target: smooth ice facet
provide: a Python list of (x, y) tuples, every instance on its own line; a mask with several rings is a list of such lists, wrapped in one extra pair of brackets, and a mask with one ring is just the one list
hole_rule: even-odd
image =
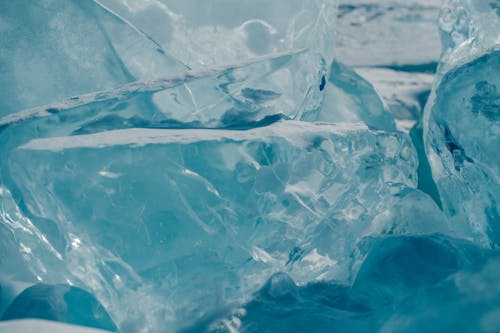
[(435, 326), (441, 331), (493, 332), (497, 324), (498, 286), (494, 277), (498, 272), (498, 254), (487, 254), (472, 243), (436, 235), (385, 237), (368, 240), (368, 251), (361, 250), (365, 259), (353, 285), (334, 282), (314, 282), (303, 285), (295, 283), (290, 277), (283, 273), (274, 274), (247, 304), (229, 312), (221, 318), (214, 318), (208, 324), (203, 322), (191, 328), (190, 332), (232, 332), (236, 330), (243, 333), (269, 330), (275, 332), (293, 332), (297, 331), (328, 332), (332, 330), (346, 332), (407, 332), (435, 332)]
[(358, 122), (365, 123), (369, 128), (392, 131), (396, 129), (393, 117), (386, 109), (381, 99), (371, 84), (346, 65), (334, 60), (330, 68), (328, 80), (325, 85), (325, 93), (323, 97), (323, 102), (321, 106), (321, 110), (314, 120), (329, 122)]
[(67, 285), (57, 285), (37, 284), (28, 288), (15, 298), (3, 314), (1, 320), (10, 320), (28, 318), (35, 318), (63, 322), (78, 325), (103, 329), (111, 331), (116, 331), (116, 327), (106, 311), (96, 298), (83, 289)]
[(64, 1), (60, 0), (40, 1), (19, 0), (15, 2), (1, 2), (0, 7), (0, 32), (2, 36), (0, 43), (0, 116), (24, 109), (52, 102), (75, 95), (119, 86), (136, 79), (149, 79), (161, 74), (175, 74), (187, 68), (160, 49), (156, 44), (139, 31), (92, 1)]

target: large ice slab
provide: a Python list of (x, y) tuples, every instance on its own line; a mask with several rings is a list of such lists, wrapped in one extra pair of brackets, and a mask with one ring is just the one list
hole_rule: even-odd
[[(75, 96), (58, 102), (29, 109), (0, 118), (0, 126), (4, 127), (23, 120), (41, 118), (36, 124), (38, 132), (49, 132), (65, 135), (73, 132), (88, 133), (110, 129), (134, 127), (166, 128), (247, 128), (261, 125), (283, 118), (321, 120), (322, 84), (326, 70), (320, 56), (305, 50), (296, 52), (270, 55), (224, 66), (195, 71), (188, 71), (181, 74), (150, 81), (138, 81), (113, 89)], [(324, 110), (328, 113), (335, 110)]]
[(500, 99), (500, 69), (499, 18), (497, 11), (490, 1), (450, 1), (445, 3), (440, 21), (444, 36), (444, 52), (432, 93), (426, 106), (424, 126), (424, 136), (428, 158), (432, 168), (433, 177), (438, 187), (445, 212), (455, 225), (455, 229), (465, 237), (470, 237), (486, 246), (497, 246), (500, 242), (500, 219), (498, 209), (498, 200), (500, 196), (500, 163), (498, 151), (500, 144), (500, 129), (499, 125)]
[(151, 1), (99, 0), (103, 5), (125, 18), (152, 37), (169, 52), (189, 66), (195, 68), (225, 64), (267, 54), (307, 48), (325, 57), (327, 63), (332, 62), (337, 8), (337, 0), (278, 0), (274, 1), (260, 0), (244, 0), (235, 2), (231, 0), (210, 0), (201, 2), (187, 2), (183, 0), (168, 0)]
[(119, 86), (136, 79), (149, 79), (162, 75), (172, 75), (186, 69), (184, 65), (165, 53), (156, 43), (127, 22), (106, 10), (93, 1), (64, 1), (60, 0), (36, 1), (19, 0), (15, 2), (4, 1), (0, 5), (0, 32), (2, 36), (0, 43), (0, 116), (30, 107), (57, 101), (66, 97)]
[[(240, 131), (204, 129), (127, 129), (72, 136), (34, 138), (20, 147), (11, 147), (1, 167), (3, 184), (14, 191), (16, 198), (22, 205), (1, 213), (22, 225), (43, 226), (49, 221), (57, 226), (55, 239), (62, 238), (64, 243), (55, 248), (64, 261), (64, 267), (54, 264), (48, 271), (26, 256), (26, 266), (43, 280), (65, 279), (83, 285), (94, 293), (121, 327), (131, 330), (145, 321), (152, 331), (159, 327), (178, 328), (228, 304), (246, 299), (276, 271), (286, 271), (299, 283), (332, 279), (349, 280), (356, 269), (353, 255), (357, 240), (369, 234), (421, 232), (442, 229), (443, 217), (428, 198), (416, 191), (416, 155), (407, 137), (399, 133), (373, 132), (359, 125), (336, 125), (283, 121), (269, 126)], [(409, 206), (428, 216), (423, 223), (430, 227), (418, 227)], [(3, 130), (3, 138), (23, 129), (22, 123)], [(16, 236), (22, 239), (27, 230), (6, 225)], [(45, 255), (58, 256), (46, 246)], [(144, 305), (137, 308), (135, 299), (141, 299)], [(24, 243), (28, 249), (37, 244)]]

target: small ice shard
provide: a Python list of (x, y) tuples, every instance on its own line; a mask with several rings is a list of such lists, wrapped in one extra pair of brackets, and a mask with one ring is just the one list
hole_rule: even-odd
[[(57, 224), (60, 233), (74, 239), (63, 254), (68, 267), (51, 271), (51, 277), (81, 280), (97, 297), (105, 299), (107, 308), (120, 325), (134, 325), (146, 316), (153, 331), (160, 325), (178, 329), (227, 304), (247, 299), (276, 271), (285, 271), (298, 283), (336, 279), (347, 281), (353, 277), (353, 252), (359, 239), (370, 235), (419, 232), (419, 226), (394, 228), (395, 218), (410, 221), (415, 217), (404, 216), (419, 210), (426, 211), (438, 230), (443, 216), (432, 217), (433, 203), (428, 207), (407, 193), (416, 187), (416, 155), (407, 136), (396, 132), (371, 131), (360, 125), (334, 125), (282, 120), (268, 126), (243, 130), (187, 129), (126, 129), (71, 136), (31, 138), (21, 147), (8, 149), (8, 158), (2, 160), (2, 179), (23, 198), (22, 216), (29, 215), (35, 225), (40, 221), (49, 220)], [(130, 300), (144, 294), (147, 289), (148, 305), (162, 304), (162, 308), (138, 310)], [(402, 200), (416, 201), (422, 207), (406, 212)], [(13, 126), (1, 134), (5, 136), (26, 129), (22, 126)], [(102, 169), (115, 174), (120, 177), (102, 177)], [(35, 266), (29, 266), (35, 274), (44, 274)], [(421, 228), (421, 232), (429, 232), (429, 227)]]
[(10, 320), (28, 318), (35, 318), (103, 329), (110, 331), (116, 331), (116, 327), (104, 308), (95, 297), (83, 289), (67, 285), (49, 285), (40, 283), (26, 289), (22, 293), (18, 295), (6, 310), (2, 316), (2, 320)]
[(73, 132), (82, 134), (114, 129), (134, 127), (165, 128), (247, 128), (264, 125), (283, 118), (302, 119), (318, 112), (322, 99), (320, 84), (326, 70), (320, 57), (316, 55), (317, 62), (311, 60), (314, 56), (311, 52), (304, 50), (296, 52), (271, 55), (235, 64), (195, 71), (188, 71), (178, 75), (150, 81), (138, 81), (115, 89), (76, 96), (59, 102), (30, 109), (0, 118), (0, 126), (5, 126), (24, 120), (41, 117), (46, 119), (36, 121), (38, 134), (55, 131), (60, 135), (66, 135)]
[[(381, 99), (371, 84), (346, 65), (334, 60), (330, 68), (328, 80), (324, 88), (325, 92), (321, 109), (318, 114), (313, 119), (317, 121), (334, 122), (360, 122), (365, 123), (370, 129), (378, 129), (391, 131), (396, 129), (393, 117), (386, 109)], [(314, 117), (313, 113), (310, 117)]]
[(136, 79), (151, 79), (160, 74), (174, 74), (187, 69), (182, 64), (162, 51), (152, 40), (136, 29), (92, 1), (65, 1), (61, 0), (39, 1), (20, 0), (15, 2), (3, 1), (0, 5), (0, 32), (2, 36), (0, 43), (0, 87), (0, 116), (27, 108), (49, 103), (71, 96), (119, 86)]
[(178, 59), (194, 69), (209, 66), (231, 63), (263, 55), (306, 48), (323, 56), (329, 64), (334, 56), (333, 50), (337, 9), (337, 0), (277, 0), (273, 1), (261, 0), (242, 0), (237, 2), (230, 0), (208, 0), (201, 2), (188, 2), (184, 0), (168, 0), (150, 1), (134, 0), (130, 1), (120, 0), (100, 0), (99, 2), (129, 21), (152, 37), (166, 50)]
[(426, 106), (424, 122), (424, 135), (425, 145), (433, 176), (438, 188), (445, 213), (451, 221), (458, 236), (473, 238), (486, 247), (498, 246), (500, 242), (500, 218), (498, 209), (500, 194), (500, 158), (498, 152), (500, 144), (500, 46), (498, 37), (500, 30), (500, 17), (490, 1), (447, 1), (444, 5), (440, 20), (443, 37), (444, 54), (437, 75), (433, 90)]

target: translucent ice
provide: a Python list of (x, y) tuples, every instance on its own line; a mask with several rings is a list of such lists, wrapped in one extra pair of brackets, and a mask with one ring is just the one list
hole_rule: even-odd
[[(397, 133), (372, 132), (362, 127), (283, 121), (264, 127), (242, 131), (199, 129), (127, 129), (72, 136), (33, 138), (20, 147), (12, 147), (2, 165), (2, 178), (7, 187), (15, 190), (23, 205), (2, 213), (22, 225), (44, 226), (49, 221), (58, 227), (48, 241), (63, 240), (60, 246), (40, 248), (38, 256), (48, 262), (59, 253), (66, 266), (52, 264), (49, 272), (30, 260), (26, 263), (33, 274), (45, 280), (66, 279), (83, 284), (99, 298), (122, 327), (133, 327), (145, 319), (153, 332), (160, 325), (177, 328), (235, 301), (245, 300), (266, 281), (272, 273), (283, 270), (300, 283), (329, 279), (351, 280), (356, 269), (354, 254), (356, 241), (365, 235), (387, 233), (395, 234), (445, 230), (442, 215), (427, 197), (414, 192), (416, 163), (415, 153), (406, 137)], [(405, 206), (428, 214), (421, 228), (412, 223), (413, 214)], [(3, 139), (24, 130), (28, 124), (18, 123), (3, 130)], [(23, 239), (28, 231), (7, 225), (17, 238)], [(135, 298), (147, 300), (145, 308), (136, 308)]]
[(70, 96), (119, 86), (124, 83), (140, 78), (145, 79), (154, 77), (159, 74), (173, 74), (187, 68), (169, 56), (145, 35), (92, 1), (65, 1), (61, 0), (37, 1), (20, 0), (15, 2), (3, 1), (0, 5), (0, 32), (2, 36), (0, 43), (0, 116), (30, 107), (57, 101)]
[[(407, 1), (397, 0), (341, 2), (340, 52), (333, 52), (336, 0), (277, 1), (95, 0), (22, 0), (0, 5), (0, 239), (0, 332), (84, 332), (76, 327), (15, 318), (37, 317), (97, 327), (129, 333), (186, 332), (357, 332), (446, 331), (496, 332), (499, 325), (498, 250), (500, 235), (498, 211), (498, 70), (500, 63), (498, 40), (498, 5), (493, 1), (445, 1), (440, 21), (443, 37), (443, 56), (427, 107), (424, 131), (413, 123), (419, 122), (438, 51), (430, 31), (437, 0)], [(422, 134), (440, 194), (435, 191), (423, 147)]]
[(83, 133), (131, 127), (170, 128), (246, 128), (265, 124), (281, 118), (317, 120), (332, 110), (319, 111), (322, 99), (321, 83), (326, 71), (320, 56), (307, 51), (272, 55), (236, 64), (196, 71), (189, 71), (180, 75), (149, 81), (139, 81), (114, 89), (76, 96), (59, 102), (37, 107), (0, 118), (0, 126), (6, 126), (24, 119), (37, 118), (46, 118), (46, 120), (37, 122), (37, 131), (55, 131), (60, 135), (74, 132)]
[(445, 212), (451, 219), (458, 234), (467, 237), (472, 237), (485, 246), (495, 246), (500, 244), (500, 219), (498, 209), (498, 200), (500, 196), (500, 161), (498, 152), (500, 133), (499, 121), (500, 107), (500, 49), (499, 39), (500, 33), (500, 17), (494, 3), (490, 1), (449, 1), (445, 3), (440, 21), (444, 37), (444, 53), (434, 85), (434, 89), (427, 103), (424, 127), (424, 134), (426, 149), (432, 169), (433, 177), (438, 187)]
[(189, 66), (195, 68), (231, 63), (267, 54), (307, 48), (314, 52), (323, 56), (329, 64), (333, 57), (337, 0), (277, 0), (273, 1), (261, 0), (210, 0), (199, 2), (180, 0), (159, 0), (153, 1), (131, 0), (100, 0), (99, 2), (128, 20), (152, 37), (169, 52)]
[(329, 72), (329, 76), (325, 86), (325, 92), (319, 115), (314, 120), (330, 122), (362, 122), (372, 129), (395, 130), (395, 124), (392, 115), (388, 112), (379, 96), (370, 83), (357, 74), (354, 70), (335, 60), (332, 64)]
[(335, 282), (314, 282), (304, 285), (297, 285), (290, 276), (280, 273), (273, 275), (250, 302), (220, 318), (214, 318), (208, 323), (201, 323), (187, 332), (207, 331), (212, 332), (253, 332), (269, 330), (275, 332), (300, 332), (304, 331), (323, 332), (335, 331), (350, 332), (430, 332), (456, 330), (462, 332), (493, 332), (498, 325), (498, 312), (495, 308), (499, 303), (499, 288), (494, 277), (498, 272), (498, 254), (488, 254), (471, 243), (441, 236), (384, 237), (369, 240), (370, 245), (356, 279), (352, 285)]
[(431, 89), (434, 78), (434, 71), (431, 73), (417, 70), (406, 71), (389, 68), (371, 67), (359, 67), (354, 69), (365, 79), (372, 84), (382, 100), (386, 105), (387, 110), (392, 114), (398, 130), (408, 133), (414, 126), (422, 120), (424, 107)]

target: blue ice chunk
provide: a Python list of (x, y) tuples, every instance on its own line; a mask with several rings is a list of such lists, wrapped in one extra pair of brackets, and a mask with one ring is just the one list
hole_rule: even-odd
[[(304, 51), (272, 55), (230, 65), (195, 71), (186, 71), (179, 75), (168, 76), (157, 80), (137, 81), (116, 89), (75, 96), (65, 100), (12, 114), (0, 119), (0, 128), (24, 119), (47, 118), (36, 122), (36, 133), (55, 133), (62, 135), (73, 133), (90, 133), (112, 129), (136, 127), (159, 128), (230, 128), (237, 129), (261, 126), (283, 118), (302, 119), (318, 112), (323, 97), (319, 87), (326, 70), (320, 56), (316, 56), (310, 52)], [(311, 61), (314, 57), (318, 61)]]
[(236, 331), (244, 333), (251, 332), (328, 332), (332, 331), (353, 332), (369, 332), (374, 327), (369, 320), (370, 309), (352, 297), (352, 291), (348, 285), (332, 282), (316, 282), (298, 287), (290, 277), (283, 273), (277, 273), (270, 278), (262, 289), (255, 294), (252, 300), (240, 308), (234, 309), (223, 319), (214, 319), (209, 324), (201, 323), (186, 330), (182, 333), (195, 332), (227, 332)]
[(19, 295), (14, 300), (6, 310), (2, 316), (2, 320), (10, 320), (28, 318), (35, 318), (63, 322), (78, 325), (104, 329), (115, 332), (117, 328), (100, 302), (92, 295), (86, 291), (77, 287), (66, 285), (49, 285), (40, 283), (26, 289)]
[[(357, 241), (367, 235), (429, 232), (428, 226), (420, 229), (411, 210), (404, 208), (415, 206), (416, 215), (429, 217), (428, 225), (442, 229), (444, 219), (430, 199), (414, 193), (416, 185), (416, 155), (408, 137), (400, 133), (371, 131), (360, 125), (336, 125), (288, 121), (281, 121), (268, 126), (239, 131), (206, 129), (123, 129), (83, 135), (28, 137), (26, 141), (6, 150), (8, 157), (2, 161), (2, 178), (6, 187), (16, 189), (17, 202), (23, 203), (14, 217), (22, 223), (29, 221), (36, 227), (41, 219), (53, 221), (67, 240), (68, 247), (60, 252), (66, 266), (55, 265), (47, 272), (28, 256), (26, 264), (35, 274), (47, 279), (61, 278), (82, 281), (96, 296), (107, 301), (106, 306), (122, 327), (134, 327), (147, 318), (153, 331), (158, 327), (180, 328), (228, 304), (248, 299), (276, 271), (285, 271), (298, 283), (335, 279), (349, 281), (359, 265), (354, 254)], [(2, 140), (26, 129), (19, 124), (3, 130)], [(144, 298), (147, 306), (137, 309), (131, 299)], [(21, 238), (24, 230), (14, 230)]]
[(392, 131), (396, 129), (393, 117), (386, 109), (381, 99), (371, 84), (346, 65), (334, 60), (331, 65), (328, 80), (325, 87), (325, 92), (321, 109), (317, 114), (311, 114), (309, 118), (315, 116), (314, 120), (318, 121), (335, 122), (360, 122), (365, 123), (370, 129), (379, 129)]
[(1, 2), (0, 7), (0, 30), (2, 37), (0, 44), (0, 87), (0, 116), (24, 109), (52, 102), (75, 95), (119, 86), (136, 79), (151, 79), (161, 74), (165, 75), (177, 73), (187, 68), (160, 49), (152, 40), (120, 18), (107, 11), (93, 1), (39, 1), (20, 0), (15, 2)]
[(384, 333), (401, 332), (449, 332), (453, 331), (462, 332), (496, 332), (500, 326), (499, 308), (500, 304), (500, 289), (497, 282), (497, 278), (500, 271), (500, 258), (498, 252), (491, 252), (486, 259), (476, 258), (472, 264), (467, 265), (465, 269), (457, 272), (448, 278), (402, 302), (393, 315), (385, 322), (380, 331)]
[(335, 34), (335, 27), (337, 12), (337, 0), (241, 0), (236, 2), (231, 0), (206, 0), (202, 2), (188, 2), (184, 0), (162, 0), (158, 1), (126, 0), (100, 0), (102, 4), (136, 26), (156, 40), (167, 51), (186, 64), (195, 69), (231, 63), (264, 55), (306, 48), (317, 54), (322, 55), (329, 64), (334, 56)]
[(369, 249), (354, 282), (353, 288), (359, 301), (373, 309), (393, 306), (418, 291), (438, 283), (467, 266), (471, 262), (482, 258), (483, 252), (479, 250), (471, 243), (436, 235), (429, 236), (411, 236), (380, 238), (373, 241), (367, 240), (370, 245), (365, 245)]
[[(29, 283), (16, 281), (11, 277), (3, 276), (0, 281), (0, 319), (4, 312), (14, 299), (18, 295), (25, 289), (33, 283)], [(17, 264), (23, 260), (19, 258), (15, 258), (14, 260)], [(3, 270), (3, 273), (10, 271), (8, 269)]]
[(443, 54), (432, 93), (426, 106), (424, 122), (424, 141), (433, 176), (439, 191), (444, 210), (453, 225), (457, 235), (474, 239), (487, 247), (500, 245), (500, 217), (498, 207), (500, 195), (500, 160), (498, 152), (500, 145), (500, 45), (498, 39), (500, 28), (500, 18), (491, 1), (446, 1), (443, 6), (440, 22), (443, 38)]
[[(442, 332), (457, 327), (457, 316), (460, 309), (472, 310), (460, 313), (462, 328), (482, 328), (473, 331), (486, 332), (498, 322), (495, 316), (500, 291), (495, 283), (494, 274), (498, 273), (498, 254), (489, 253), (470, 242), (438, 235), (368, 237), (360, 247), (360, 251), (366, 258), (353, 284), (345, 284), (334, 281), (324, 281), (298, 285), (288, 275), (281, 273), (274, 274), (251, 300), (241, 307), (233, 309), (206, 322), (201, 322), (184, 332), (230, 332), (236, 330), (243, 333), (269, 330), (275, 332), (305, 331), (320, 332), (336, 331), (355, 332), (372, 332), (381, 330), (385, 332), (414, 331), (433, 332), (432, 326), (435, 321)], [(471, 296), (476, 290), (479, 294), (478, 300)], [(479, 324), (483, 316), (487, 324)], [(488, 298), (487, 291), (493, 292)]]

